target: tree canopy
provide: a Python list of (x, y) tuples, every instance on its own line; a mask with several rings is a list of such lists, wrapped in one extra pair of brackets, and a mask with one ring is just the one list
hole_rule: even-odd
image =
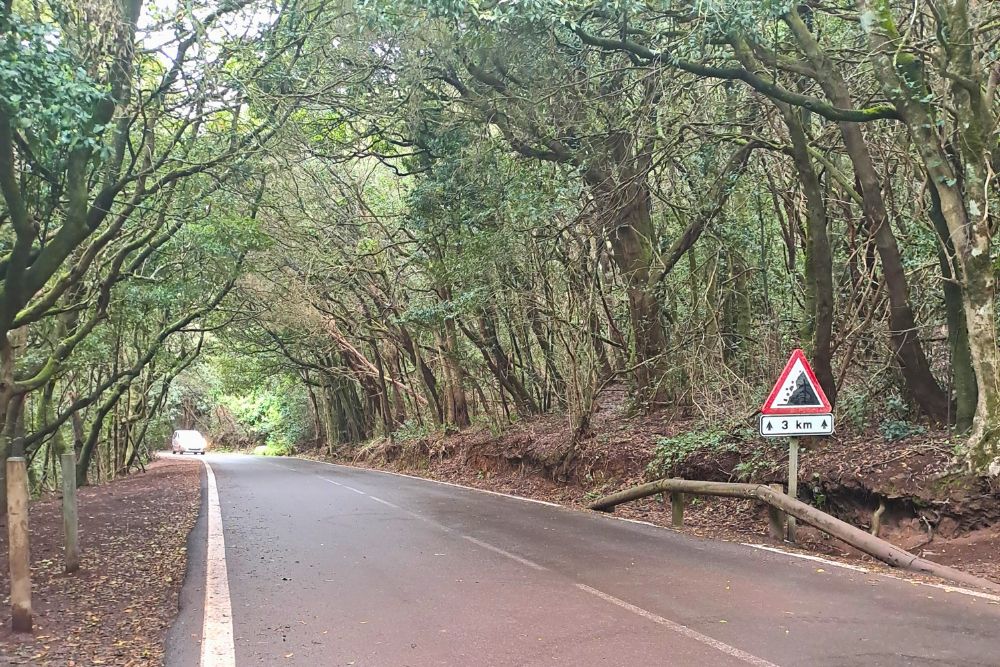
[(996, 172), (1000, 170), (1000, 5), (970, 0), (777, 3), (771, 0), (557, 1), (417, 0), (332, 3), (313, 0), (84, 1), (6, 0), (0, 20), (0, 454), (24, 453), (45, 476), (65, 447), (79, 449), (79, 477), (120, 475), (141, 462), (171, 428), (207, 422), (218, 436), (282, 451), (312, 440), (333, 449), (438, 429), (495, 428), (548, 413), (563, 415), (574, 436), (584, 437), (601, 392), (624, 387), (634, 412), (669, 410), (717, 418), (752, 414), (790, 349), (804, 347), (839, 411), (874, 419), (890, 400), (912, 419), (951, 425), (962, 436), (961, 461), (972, 471), (1000, 468), (1000, 353), (997, 342)]

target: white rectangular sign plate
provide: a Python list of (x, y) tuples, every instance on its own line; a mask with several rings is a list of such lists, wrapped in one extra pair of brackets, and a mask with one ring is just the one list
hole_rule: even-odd
[(813, 435), (831, 435), (833, 431), (833, 414), (814, 414), (812, 415), (761, 415), (759, 425), (760, 435), (767, 437), (783, 437)]

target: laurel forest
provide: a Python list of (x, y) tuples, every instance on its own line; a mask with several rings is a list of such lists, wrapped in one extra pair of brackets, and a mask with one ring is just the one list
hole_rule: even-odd
[(724, 431), (750, 423), (791, 349), (803, 347), (843, 431), (877, 429), (888, 422), (947, 431), (957, 470), (1000, 475), (1000, 355), (997, 344), (996, 172), (1000, 171), (1000, 2), (876, 0), (792, 4), (767, 0), (633, 2), (404, 0), (398, 2), (91, 0), (6, 0), (0, 23), (0, 453), (27, 456), (36, 489), (55, 483), (58, 454), (76, 448), (80, 483), (119, 476), (142, 465), (174, 428), (199, 426), (223, 446), (254, 446), (273, 454), (311, 446), (342, 453), (374, 440), (395, 441), (475, 429), (502, 430), (541, 418), (560, 419), (571, 443), (595, 437), (594, 413), (611, 395), (635, 419), (658, 415)]

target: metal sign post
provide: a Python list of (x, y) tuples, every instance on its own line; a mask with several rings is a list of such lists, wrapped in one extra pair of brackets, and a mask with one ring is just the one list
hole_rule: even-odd
[[(789, 442), (788, 496), (792, 498), (797, 498), (798, 461), (799, 455), (799, 445), (797, 437), (790, 437)], [(795, 517), (789, 514), (787, 516), (786, 539), (790, 542), (795, 542), (796, 521)]]
[[(789, 437), (789, 461), (787, 495), (792, 498), (797, 498), (797, 489), (799, 454), (798, 436), (824, 436), (833, 434), (834, 422), (831, 405), (802, 351), (797, 349), (792, 354), (761, 409), (759, 432), (763, 437)], [(786, 524), (786, 540), (795, 542), (796, 519), (789, 515)]]

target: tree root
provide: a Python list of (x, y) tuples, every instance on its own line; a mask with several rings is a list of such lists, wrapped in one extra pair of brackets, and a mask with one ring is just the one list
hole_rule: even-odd
[(871, 535), (878, 537), (881, 524), (881, 517), (886, 508), (884, 498), (880, 498), (879, 505), (872, 515), (871, 526), (870, 531)]

